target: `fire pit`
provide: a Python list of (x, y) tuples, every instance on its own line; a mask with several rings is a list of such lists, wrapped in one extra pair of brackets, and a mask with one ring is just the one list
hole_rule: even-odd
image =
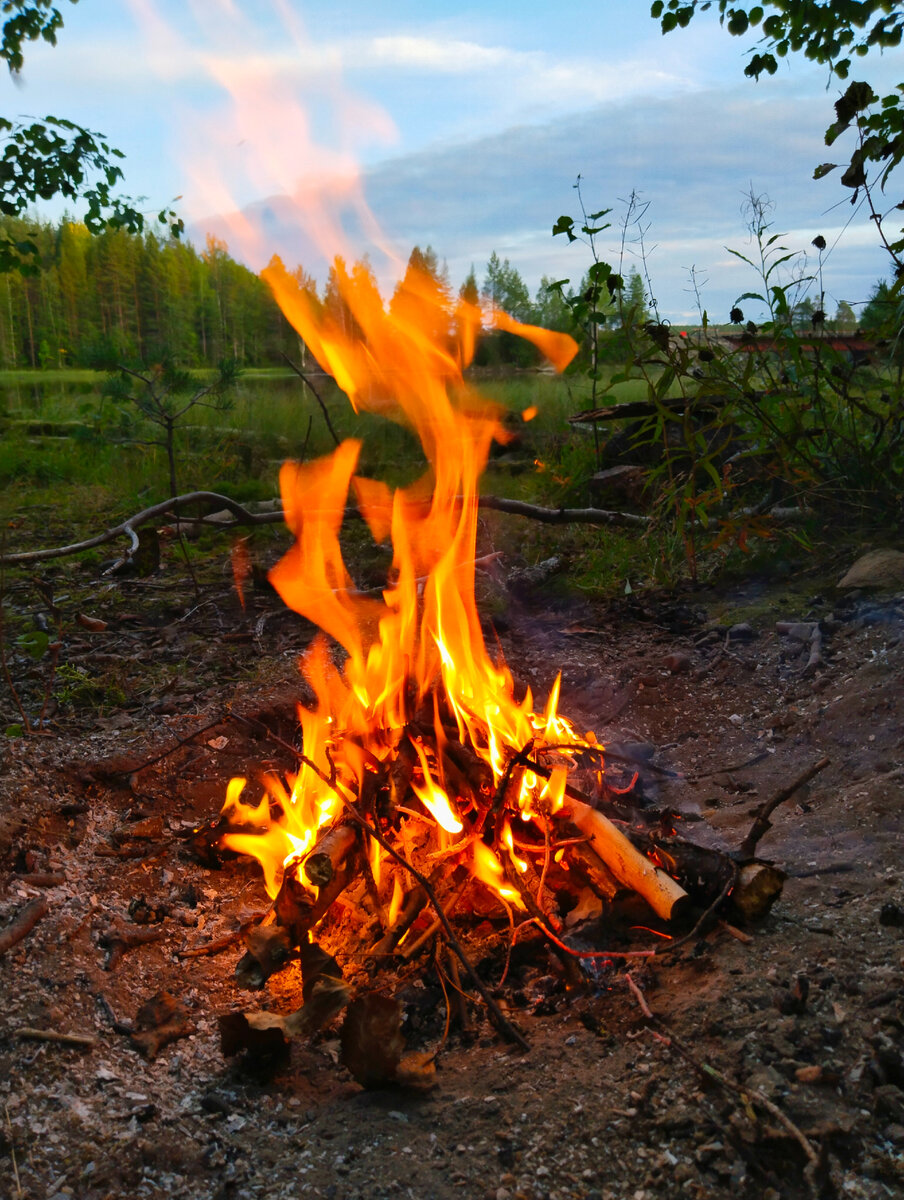
[[(306, 1004), (290, 1018), (248, 1015), (249, 1028), (310, 1034), (337, 1015), (356, 993), (342, 975), (366, 968), (370, 980), (386, 964), (410, 963), (428, 949), (443, 954), (453, 987), (478, 992), (495, 1026), (506, 1038), (527, 1045), (471, 962), (454, 925), (458, 917), (476, 913), (502, 924), (512, 945), (525, 934), (545, 940), (570, 986), (580, 985), (592, 961), (650, 957), (650, 941), (684, 931), (695, 906), (711, 910), (739, 883), (739, 868), (726, 856), (677, 839), (670, 814), (642, 814), (631, 793), (638, 774), (622, 761), (613, 765), (593, 731), (581, 732), (558, 710), (559, 679), (539, 712), (500, 656), (489, 656), (474, 593), (479, 479), (494, 439), (506, 439), (499, 412), (467, 386), (464, 376), (484, 314), (463, 301), (452, 308), (434, 280), (411, 266), (387, 308), (367, 272), (335, 270), (348, 320), (340, 325), (275, 262), (266, 275), (288, 319), (356, 406), (408, 424), (420, 439), (428, 470), (418, 482), (396, 489), (356, 474), (361, 443), (348, 439), (324, 459), (284, 465), (280, 479), (285, 520), (296, 541), (269, 576), (285, 603), (322, 629), (301, 662), (316, 703), (297, 712), (301, 735), (294, 774), (231, 779), (219, 821), (199, 832), (201, 842), (258, 859), (273, 907), (249, 933), (236, 979), (256, 988), (288, 961), (301, 961)], [(342, 557), (339, 535), (351, 496), (376, 541), (392, 538), (392, 575), (379, 596), (357, 592)], [(640, 944), (617, 948), (608, 940), (576, 948), (563, 938), (567, 913), (602, 915), (626, 892), (646, 902)], [(570, 337), (518, 324), (500, 313), (497, 320), (537, 344), (560, 369), (576, 351)], [(348, 1043), (360, 1037), (356, 1024), (375, 1020), (384, 1033), (393, 1024), (371, 982), (350, 1006)], [(760, 910), (780, 891), (780, 877), (753, 870)], [(234, 1049), (247, 1043), (228, 1019), (224, 1044)], [(390, 1056), (390, 1076), (402, 1058)]]

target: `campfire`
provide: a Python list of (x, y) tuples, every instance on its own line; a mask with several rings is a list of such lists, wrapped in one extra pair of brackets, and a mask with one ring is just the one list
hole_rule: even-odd
[[(499, 410), (476, 393), (463, 377), (486, 314), (461, 300), (453, 306), (433, 279), (410, 268), (387, 306), (368, 272), (337, 267), (342, 316), (325, 311), (275, 259), (265, 274), (288, 320), (355, 407), (407, 424), (420, 440), (428, 468), (418, 482), (396, 489), (356, 474), (361, 443), (350, 439), (316, 462), (284, 464), (280, 480), (285, 519), (296, 541), (269, 576), (285, 603), (321, 628), (300, 666), (317, 702), (298, 711), (301, 739), (294, 775), (231, 780), (215, 835), (220, 846), (258, 859), (272, 904), (270, 919), (249, 934), (239, 980), (258, 987), (280, 964), (301, 957), (308, 1013), (323, 961), (312, 974), (312, 943), (336, 947), (330, 931), (342, 929), (342, 948), (373, 964), (409, 960), (439, 938), (488, 1004), (491, 1017), (507, 1036), (519, 1037), (475, 973), (454, 929), (456, 918), (475, 913), (502, 921), (513, 940), (527, 932), (547, 942), (571, 984), (581, 980), (580, 960), (650, 954), (650, 949), (574, 951), (563, 939), (563, 914), (570, 908), (598, 915), (625, 890), (643, 898), (661, 937), (689, 908), (678, 857), (664, 850), (665, 839), (632, 827), (631, 774), (612, 777), (604, 744), (559, 713), (559, 679), (538, 712), (529, 689), (521, 695), (501, 652), (488, 652), (474, 598), (479, 480), (493, 441), (507, 439)], [(358, 593), (343, 559), (338, 535), (351, 501), (377, 542), (392, 539), (393, 567), (381, 596)], [(520, 324), (498, 312), (489, 318), (536, 344), (559, 370), (577, 349), (568, 336)], [(340, 1008), (352, 993), (337, 984), (338, 963), (319, 982)], [(724, 893), (731, 881), (716, 869), (709, 892)]]

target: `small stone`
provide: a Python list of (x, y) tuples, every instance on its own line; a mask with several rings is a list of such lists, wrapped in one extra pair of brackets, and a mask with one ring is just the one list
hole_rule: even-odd
[(894, 903), (890, 902), (882, 905), (879, 916), (879, 923), (884, 926), (896, 927), (900, 927), (904, 926), (904, 909)]
[(821, 1079), (823, 1072), (821, 1066), (817, 1065), (807, 1065), (796, 1070), (795, 1075), (796, 1079), (801, 1083), (810, 1084), (816, 1083)]
[(668, 654), (663, 660), (663, 666), (672, 674), (682, 674), (690, 671), (692, 664), (691, 656), (685, 652), (679, 651)]
[(750, 641), (755, 640), (758, 636), (757, 631), (747, 622), (742, 622), (731, 626), (728, 632), (728, 639), (731, 641)]

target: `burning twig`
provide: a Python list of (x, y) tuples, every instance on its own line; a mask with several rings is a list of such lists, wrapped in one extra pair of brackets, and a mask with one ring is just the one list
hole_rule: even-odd
[(811, 779), (829, 765), (831, 761), (828, 757), (824, 757), (808, 768), (789, 784), (779, 790), (760, 808), (750, 829), (737, 851), (735, 857), (741, 860), (752, 858), (758, 843), (771, 827), (770, 816), (774, 810), (788, 799)]
[(452, 926), (429, 880), (408, 862), (405, 857), (376, 829), (368, 824), (349, 803), (346, 810), (356, 822), (362, 825), (368, 835), (376, 840), (384, 850), (393, 858), (421, 885), (441, 922), (450, 946), (487, 1006), (491, 1021), (506, 1039), (520, 1045), (526, 1052), (531, 1048), (523, 1035), (504, 1015), (493, 997), (480, 979), (456, 935)]
[(45, 897), (38, 897), (27, 904), (18, 912), (10, 923), (0, 933), (0, 957), (26, 937), (49, 910), (49, 903)]
[(392, 925), (374, 946), (371, 952), (376, 958), (391, 954), (400, 940), (407, 932), (428, 903), (428, 896), (426, 890), (418, 884), (408, 894), (404, 904)]

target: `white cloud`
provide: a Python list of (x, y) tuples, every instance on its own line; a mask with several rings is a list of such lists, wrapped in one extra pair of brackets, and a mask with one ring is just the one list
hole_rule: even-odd
[[(831, 110), (825, 96), (803, 99), (784, 81), (751, 103), (750, 86), (743, 82), (730, 90), (606, 105), (541, 124), (513, 127), (500, 134), (396, 158), (369, 169), (364, 176), (365, 193), (372, 210), (403, 261), (413, 244), (430, 244), (448, 261), (453, 279), (460, 282), (473, 262), (480, 274), (492, 250), (511, 259), (534, 290), (542, 274), (579, 279), (591, 261), (585, 248), (551, 236), (552, 224), (561, 213), (578, 214), (575, 177), (583, 174), (583, 194), (589, 209), (614, 205), (613, 222), (620, 220), (620, 201), (635, 187), (651, 202), (646, 240), (653, 285), (664, 316), (687, 320), (694, 304), (686, 271), (693, 265), (708, 278), (703, 300), (714, 320), (725, 314), (741, 291), (757, 290), (757, 278), (724, 248), (749, 249), (742, 208), (749, 187), (775, 200), (774, 227), (792, 249), (808, 250), (817, 232), (838, 245), (825, 259), (825, 289), (831, 299), (865, 300), (873, 281), (887, 272), (886, 262), (870, 224), (863, 213), (843, 233), (850, 193), (830, 179), (814, 183), (810, 169), (822, 156), (822, 132)], [(279, 200), (268, 205), (268, 235), (294, 262), (299, 248), (293, 220)], [(619, 231), (615, 227), (599, 238), (600, 253), (612, 261), (619, 255)]]

